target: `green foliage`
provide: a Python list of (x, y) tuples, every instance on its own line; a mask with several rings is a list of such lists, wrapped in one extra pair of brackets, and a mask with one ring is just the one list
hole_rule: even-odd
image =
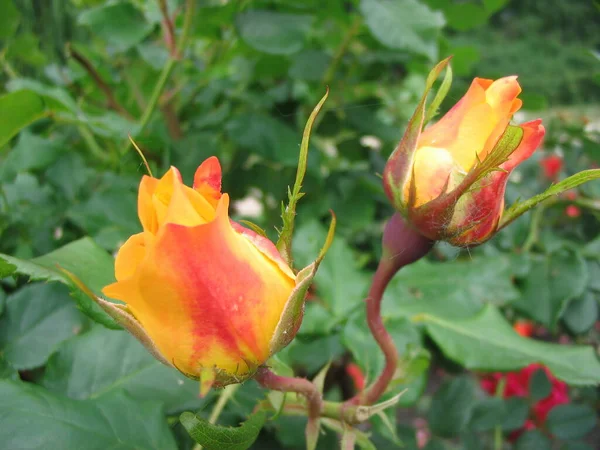
[(194, 440), (199, 443), (208, 450), (246, 450), (253, 444), (266, 420), (266, 413), (263, 411), (258, 411), (250, 416), (243, 424), (236, 428), (217, 426), (205, 421), (191, 413), (183, 413), (180, 418), (181, 423), (188, 431)]
[[(197, 442), (207, 448), (304, 449), (305, 417), (253, 410), (274, 397), (282, 407), (295, 398), (270, 395), (251, 380), (225, 398), (218, 389), (200, 399), (197, 383), (158, 362), (91, 299), (114, 280), (114, 252), (141, 227), (136, 213), (137, 189), (145, 169), (127, 139), (132, 135), (158, 177), (174, 164), (190, 185), (196, 167), (209, 156), (218, 155), (223, 168), (223, 190), (231, 195), (231, 218), (256, 224), (276, 243), (279, 231), (296, 269), (309, 265), (322, 250), (332, 209), (337, 218), (337, 233), (311, 287), (299, 334), (277, 356), (288, 371), (311, 379), (329, 364), (326, 378), (321, 378), (325, 400), (336, 403), (357, 393), (348, 365), (355, 362), (369, 386), (381, 372), (385, 361), (367, 325), (363, 304), (379, 258), (382, 225), (393, 212), (380, 185), (385, 162), (401, 138), (427, 84), (427, 75), (436, 61), (453, 54), (451, 69), (418, 111), (428, 123), (456, 103), (474, 76), (489, 78), (519, 74), (527, 120), (532, 109), (542, 116), (547, 131), (543, 147), (511, 175), (499, 236), (480, 247), (458, 252), (438, 244), (428, 257), (399, 271), (384, 294), (383, 321), (399, 351), (399, 366), (384, 400), (405, 389), (397, 405), (375, 416), (356, 435), (356, 448), (418, 448), (414, 417), (425, 418), (431, 437), (425, 448), (494, 448), (494, 440), (521, 433), (512, 448), (591, 450), (583, 441), (596, 423), (595, 398), (581, 387), (600, 383), (597, 324), (600, 293), (600, 210), (598, 109), (581, 107), (600, 98), (598, 49), (600, 19), (593, 3), (564, 0), (379, 0), (327, 1), (113, 1), (33, 2), (11, 0), (0, 2), (0, 361), (0, 441), (7, 448), (123, 448), (191, 450)], [(538, 362), (570, 385), (570, 401), (551, 410), (542, 429), (523, 431), (536, 401), (547, 399), (556, 382), (539, 369), (531, 376), (525, 397), (486, 396), (475, 386), (486, 373), (514, 371)], [(335, 420), (323, 418), (317, 449), (330, 450), (353, 436)], [(545, 177), (539, 162), (549, 154), (562, 156), (563, 165), (555, 181)], [(312, 125), (310, 146), (304, 125), (328, 86), (330, 96)], [(535, 329), (529, 339), (512, 330), (515, 319), (530, 320)], [(281, 204), (291, 203), (281, 229)], [(91, 291), (79, 287), (65, 270), (79, 278)], [(565, 213), (569, 206), (580, 208), (578, 218)]]

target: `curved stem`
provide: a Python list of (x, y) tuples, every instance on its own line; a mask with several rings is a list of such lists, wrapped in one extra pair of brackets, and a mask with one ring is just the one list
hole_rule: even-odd
[(306, 379), (280, 376), (275, 374), (268, 367), (260, 367), (256, 373), (255, 378), (259, 384), (268, 389), (286, 392), (293, 392), (306, 396), (308, 407), (308, 422), (306, 430), (307, 441), (315, 440), (318, 435), (318, 421), (323, 405), (322, 396), (315, 384)]
[(385, 367), (376, 381), (364, 392), (360, 393), (345, 403), (347, 406), (362, 404), (370, 405), (378, 400), (386, 390), (396, 371), (399, 357), (394, 341), (385, 328), (381, 314), (381, 305), (384, 292), (393, 276), (403, 267), (417, 261), (428, 253), (435, 243), (423, 236), (406, 223), (400, 214), (396, 213), (390, 218), (385, 227), (382, 240), (383, 248), (382, 256), (374, 276), (366, 301), (366, 312), (368, 325), (372, 334), (385, 356)]

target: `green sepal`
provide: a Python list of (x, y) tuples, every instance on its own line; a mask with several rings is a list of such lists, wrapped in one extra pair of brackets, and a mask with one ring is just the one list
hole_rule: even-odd
[[(444, 69), (449, 66), (450, 56), (437, 64), (428, 75), (423, 95), (413, 115), (409, 121), (405, 132), (400, 142), (387, 161), (383, 175), (383, 182), (386, 193), (396, 209), (406, 216), (409, 199), (404, 198), (404, 186), (410, 177), (418, 141), (426, 121), (426, 105), (427, 98), (436, 80)], [(432, 105), (436, 110), (450, 86), (451, 76), (447, 75), (440, 90), (441, 95), (436, 96)], [(427, 115), (429, 119), (434, 113), (428, 109)]]
[(551, 186), (544, 192), (524, 201), (515, 203), (505, 211), (499, 224), (498, 229), (502, 229), (523, 214), (540, 203), (552, 197), (574, 188), (586, 182), (595, 180), (600, 178), (600, 169), (590, 169), (575, 174)]
[(296, 206), (299, 199), (305, 194), (301, 192), (303, 180), (307, 169), (308, 153), (310, 136), (314, 122), (323, 105), (327, 99), (329, 94), (329, 87), (326, 92), (312, 112), (305, 126), (301, 143), (297, 171), (293, 190), (288, 189), (288, 204), (286, 208), (282, 203), (282, 213), (281, 215), (283, 223), (276, 246), (282, 257), (287, 262), (289, 266), (293, 266), (292, 249), (292, 238), (296, 213)]

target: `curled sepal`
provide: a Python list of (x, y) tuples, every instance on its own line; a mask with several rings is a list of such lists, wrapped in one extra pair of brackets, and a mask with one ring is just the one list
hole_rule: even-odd
[(396, 406), (399, 402), (400, 398), (408, 389), (405, 389), (393, 397), (389, 399), (374, 405), (368, 406), (360, 406), (356, 407), (355, 415), (354, 417), (356, 422), (364, 422), (373, 416), (378, 414), (384, 411), (389, 408)]
[(595, 180), (600, 178), (600, 169), (590, 169), (575, 174), (551, 186), (544, 192), (524, 201), (518, 202), (513, 205), (506, 210), (503, 215), (498, 228), (502, 229), (523, 214), (540, 203), (551, 197), (561, 194), (561, 193), (574, 188), (586, 182)]
[(129, 332), (139, 341), (143, 344), (146, 349), (159, 361), (168, 366), (174, 367), (172, 363), (165, 359), (143, 327), (125, 305), (113, 303), (96, 296), (77, 276), (64, 268), (60, 268), (61, 272), (65, 274), (69, 279), (73, 283), (105, 311), (108, 315)]
[[(396, 209), (405, 215), (409, 199), (404, 198), (404, 187), (410, 176), (419, 137), (426, 122), (426, 101), (435, 81), (441, 73), (449, 64), (450, 56), (437, 64), (428, 75), (424, 93), (413, 115), (409, 121), (403, 137), (389, 158), (383, 173), (383, 183), (387, 195)], [(451, 75), (446, 77), (440, 90), (441, 95), (436, 96), (432, 105), (436, 110), (450, 86)], [(432, 112), (428, 111), (427, 116), (433, 116)]]
[(301, 270), (296, 276), (296, 284), (286, 303), (270, 344), (270, 355), (274, 354), (289, 344), (296, 334), (301, 324), (304, 311), (305, 297), (311, 285), (320, 263), (324, 257), (332, 242), (334, 237), (336, 222), (335, 216), (332, 211), (332, 219), (325, 242), (316, 260), (308, 266)]
[(310, 136), (314, 122), (323, 105), (327, 99), (329, 94), (329, 88), (327, 87), (326, 93), (315, 107), (312, 112), (305, 126), (301, 143), (297, 171), (294, 186), (292, 190), (288, 190), (288, 205), (282, 208), (282, 218), (283, 224), (276, 246), (284, 260), (291, 266), (293, 265), (292, 256), (292, 239), (297, 201), (304, 195), (301, 191), (302, 183), (307, 169), (308, 153)]

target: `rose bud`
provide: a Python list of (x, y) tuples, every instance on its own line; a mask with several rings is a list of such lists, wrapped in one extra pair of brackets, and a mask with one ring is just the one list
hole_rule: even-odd
[(173, 167), (160, 179), (144, 176), (139, 189), (138, 211), (143, 231), (129, 238), (118, 252), (115, 264), (116, 282), (102, 289), (105, 296), (125, 302), (125, 306), (98, 299), (99, 304), (142, 342), (161, 361), (176, 368), (189, 377), (201, 380), (201, 390), (204, 394), (211, 386), (221, 386), (246, 380), (273, 354), (291, 341), (300, 325), (304, 298), (316, 269), (315, 263), (296, 275), (280, 255), (274, 244), (265, 237), (230, 220), (228, 214), (229, 196), (221, 193), (221, 168), (217, 157), (211, 157), (202, 163), (195, 173), (193, 189), (184, 185), (179, 171)]
[(516, 126), (509, 125), (512, 116), (523, 104), (517, 97), (522, 90), (514, 76), (493, 80), (476, 78), (463, 98), (444, 116), (436, 123), (423, 130), (426, 96), (435, 78), (448, 63), (446, 59), (432, 71), (425, 94), (408, 126), (406, 133), (386, 164), (383, 177), (385, 191), (393, 205), (418, 232), (432, 240), (444, 240), (458, 246), (477, 245), (491, 238), (497, 230), (504, 208), (504, 194), (509, 174), (514, 168), (531, 155), (540, 143), (545, 131), (539, 119)]

